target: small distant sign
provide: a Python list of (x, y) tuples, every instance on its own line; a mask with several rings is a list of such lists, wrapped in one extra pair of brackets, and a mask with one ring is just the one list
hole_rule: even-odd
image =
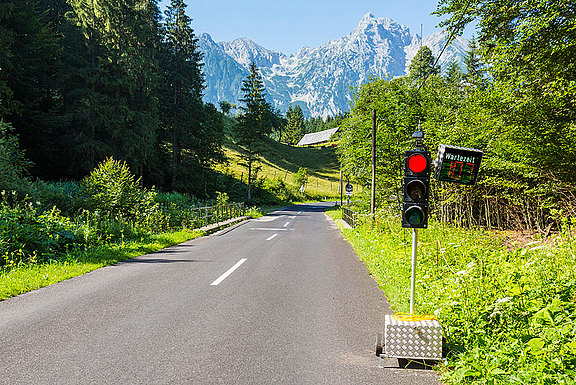
[(441, 144), (439, 147), (438, 154), (435, 162), (436, 166), (435, 171), (435, 178), (439, 181), (453, 182), (468, 185), (475, 185), (483, 154), (481, 150), (452, 146)]
[(345, 187), (345, 195), (348, 196), (352, 196), (353, 194), (353, 185), (349, 183), (347, 183)]

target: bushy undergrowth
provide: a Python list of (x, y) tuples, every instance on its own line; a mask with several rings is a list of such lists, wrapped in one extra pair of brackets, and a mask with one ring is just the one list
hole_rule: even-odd
[[(501, 237), (480, 229), (461, 229), (434, 222), (426, 230), (420, 230), (418, 257), (416, 306), (419, 313), (434, 313), (443, 325), (449, 354), (446, 363), (439, 368), (447, 384), (574, 384), (576, 376), (576, 242), (573, 235), (560, 236), (552, 242), (536, 241), (523, 247), (511, 247), (504, 244)], [(354, 230), (344, 230), (347, 237), (389, 298), (395, 311), (409, 311), (411, 232), (400, 227), (398, 218), (378, 218), (374, 227), (367, 223)]]
[[(190, 209), (198, 203), (195, 199), (185, 194), (173, 193), (159, 193), (143, 188), (124, 162), (108, 159), (81, 182), (61, 182), (27, 181), (27, 196), (20, 191), (4, 192), (0, 195), (0, 265), (5, 271), (21, 264), (50, 262), (68, 254), (73, 250), (80, 253), (89, 248), (116, 243), (137, 240), (167, 231), (176, 231), (195, 228), (197, 223)], [(218, 204), (227, 204), (227, 195), (220, 193)]]
[(0, 200), (0, 265), (13, 265), (24, 262), (33, 262), (44, 261), (57, 254), (65, 251), (77, 241), (74, 233), (75, 225), (66, 217), (61, 215), (60, 211), (55, 208), (49, 211), (42, 212), (37, 205), (30, 202), (8, 203), (4, 192)]

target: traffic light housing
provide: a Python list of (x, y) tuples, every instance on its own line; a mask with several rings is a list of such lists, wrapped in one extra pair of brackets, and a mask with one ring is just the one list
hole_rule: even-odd
[(431, 155), (429, 151), (421, 150), (417, 149), (412, 151), (406, 151), (404, 154), (404, 169), (403, 192), (402, 223), (402, 227), (409, 228), (427, 228), (428, 218), (428, 204), (430, 185)]

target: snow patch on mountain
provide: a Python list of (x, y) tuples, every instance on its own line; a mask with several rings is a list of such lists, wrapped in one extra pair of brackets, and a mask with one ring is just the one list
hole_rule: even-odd
[[(230, 42), (215, 43), (208, 34), (199, 35), (199, 45), (204, 54), (206, 81), (205, 101), (215, 103), (225, 100), (235, 104), (242, 97), (240, 89), (242, 80), (248, 75), (248, 67), (253, 60), (261, 71), (268, 95), (268, 99), (274, 107), (283, 112), (292, 104), (298, 104), (307, 116), (330, 116), (349, 109), (354, 89), (374, 78), (391, 78), (405, 75), (413, 58), (422, 44), (430, 47), (435, 56), (439, 54), (448, 36), (440, 32), (421, 38), (417, 35), (412, 36), (408, 28), (389, 18), (377, 18), (371, 13), (367, 13), (349, 35), (325, 43), (316, 48), (304, 47), (291, 56), (269, 50), (246, 38), (236, 39)], [(453, 58), (462, 65), (468, 43), (466, 39), (457, 38), (445, 51), (439, 63), (444, 69)]]

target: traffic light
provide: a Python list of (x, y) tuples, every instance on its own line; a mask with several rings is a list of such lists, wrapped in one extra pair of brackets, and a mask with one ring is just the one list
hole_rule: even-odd
[(426, 228), (428, 221), (428, 203), (430, 182), (431, 156), (429, 151), (422, 150), (405, 151), (404, 155), (404, 170), (403, 193), (402, 227), (413, 228)]

